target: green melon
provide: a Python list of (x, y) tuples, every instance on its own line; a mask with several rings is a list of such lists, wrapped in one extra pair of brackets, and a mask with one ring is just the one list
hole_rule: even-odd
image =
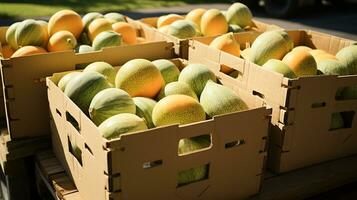
[(101, 50), (103, 48), (107, 47), (111, 47), (120, 46), (122, 43), (122, 36), (119, 34), (113, 31), (106, 31), (99, 33), (95, 38), (92, 45), (95, 51)]
[(238, 25), (243, 28), (247, 26), (250, 26), (252, 22), (252, 14), (249, 8), (245, 5), (241, 3), (233, 3), (228, 9), (225, 15), (227, 20), (229, 24), (233, 24)]
[(82, 73), (80, 72), (71, 72), (62, 77), (58, 83), (58, 87), (63, 91), (65, 91), (65, 89), (70, 80), (74, 78), (76, 76)]
[(177, 81), (179, 76), (180, 72), (176, 65), (172, 62), (169, 60), (164, 59), (160, 59), (152, 62), (159, 70), (161, 74), (164, 79), (166, 84), (170, 83), (171, 82)]
[(141, 118), (133, 114), (129, 113), (123, 113), (112, 116), (99, 125), (98, 129), (100, 133), (101, 133), (103, 137), (110, 140), (111, 139), (119, 138), (121, 134), (134, 132), (139, 131), (146, 130), (148, 129), (145, 123), (144, 119)]
[(291, 78), (295, 78), (297, 77), (295, 73), (290, 69), (288, 65), (287, 65), (283, 62), (281, 60), (273, 59), (269, 59), (262, 67), (262, 68), (279, 73), (284, 75), (284, 77)]
[(145, 59), (133, 59), (124, 64), (119, 70), (116, 76), (115, 83), (116, 87), (124, 90), (130, 94), (133, 97), (139, 96), (151, 98), (155, 98), (160, 91), (164, 84), (164, 80), (159, 70), (149, 61)]
[(91, 46), (87, 45), (79, 45), (81, 46), (77, 46), (77, 48), (75, 50), (76, 53), (84, 53), (93, 52), (94, 50)]
[(330, 129), (339, 129), (344, 127), (344, 121), (342, 116), (341, 113), (333, 113), (332, 116), (331, 122)]
[(117, 13), (111, 12), (113, 13), (108, 13), (103, 16), (107, 19), (108, 19), (111, 24), (113, 24), (117, 22), (126, 22), (125, 16), (119, 13)]
[(161, 126), (175, 124), (187, 124), (191, 123), (205, 120), (206, 115), (202, 107), (197, 100), (189, 96), (183, 95), (170, 95), (160, 100), (155, 106), (153, 110), (152, 116), (153, 122), (155, 126)]
[(266, 62), (271, 59), (276, 59), (281, 60), (287, 52), (288, 53), (293, 47), (293, 41), (291, 40), (286, 32), (279, 30), (273, 30), (275, 31), (271, 31), (265, 32), (258, 36), (253, 43), (251, 47), (251, 61), (259, 65), (263, 65)]
[[(208, 135), (203, 135), (197, 137), (186, 139), (181, 139), (179, 142), (179, 154), (185, 154), (210, 146), (211, 142), (210, 141), (210, 136)], [(190, 169), (179, 172), (178, 179), (178, 184), (179, 186), (194, 182), (205, 178), (208, 177), (208, 168), (205, 164), (204, 166), (195, 167)]]
[(336, 54), (336, 58), (344, 65), (349, 69), (349, 74), (357, 74), (357, 45), (352, 45), (342, 49)]
[(152, 112), (157, 102), (149, 98), (143, 97), (134, 97), (133, 99), (136, 106), (136, 115), (140, 117), (145, 119), (146, 124), (148, 128), (152, 128), (155, 127), (152, 120)]
[(346, 65), (342, 64), (341, 62), (337, 60), (333, 60), (329, 59), (330, 60), (325, 60), (318, 62), (317, 66), (318, 70), (320, 70), (323, 74), (328, 75), (347, 75), (349, 74), (349, 70)]
[(91, 12), (86, 14), (82, 17), (82, 21), (84, 26), (85, 31), (87, 31), (89, 24), (96, 19), (105, 17), (100, 13), (96, 12)]
[(212, 81), (208, 81), (202, 93), (200, 98), (200, 102), (208, 116), (213, 117), (217, 115), (219, 115), (240, 111), (249, 109), (248, 108), (248, 107), (244, 101), (232, 90), (222, 85), (216, 83)]
[(99, 92), (107, 88), (110, 88), (110, 85), (106, 78), (102, 75), (96, 72), (82, 72), (82, 73), (76, 76), (70, 80), (65, 88), (65, 89), (64, 93), (81, 109), (84, 113), (88, 115), (88, 110), (91, 102), (94, 96)]
[(101, 91), (95, 95), (90, 104), (89, 109), (89, 115), (92, 120), (96, 125), (100, 125), (104, 121), (109, 118), (115, 115), (122, 113), (130, 113), (135, 114), (136, 108), (133, 100), (128, 93), (123, 90), (115, 88), (109, 88)]
[(6, 40), (7, 44), (9, 44), (12, 49), (16, 50), (18, 49), (18, 45), (17, 45), (15, 36), (16, 30), (19, 25), (22, 22), (18, 22), (14, 23), (7, 29), (6, 34)]
[(99, 73), (103, 75), (107, 78), (108, 82), (114, 85), (116, 73), (116, 71), (113, 66), (108, 63), (100, 61), (99, 62), (95, 62), (88, 65), (83, 71), (86, 72), (94, 71)]
[(172, 82), (165, 86), (165, 87), (160, 94), (160, 99), (170, 95), (179, 94), (186, 95), (191, 97), (197, 100), (198, 100), (196, 93), (195, 93), (189, 85), (184, 82)]
[(200, 96), (202, 91), (204, 88), (208, 80), (212, 80), (212, 81), (216, 82), (216, 78), (215, 74), (204, 65), (200, 64), (190, 64), (187, 66), (182, 70), (178, 80), (180, 81), (178, 82), (184, 82), (186, 83), (193, 89), (197, 96)]
[(198, 33), (196, 32), (197, 28), (196, 26), (193, 22), (186, 20), (178, 20), (169, 25), (169, 26), (167, 30), (167, 34), (174, 36), (180, 39), (185, 39), (194, 37)]
[(15, 36), (16, 43), (18, 47), (29, 46), (38, 46), (45, 47), (47, 42), (48, 36), (41, 25), (41, 24), (36, 21), (31, 19), (28, 19), (23, 21), (18, 25), (16, 29)]

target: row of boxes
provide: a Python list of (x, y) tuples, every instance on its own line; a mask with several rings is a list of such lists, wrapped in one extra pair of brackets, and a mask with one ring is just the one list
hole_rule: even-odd
[[(285, 78), (280, 74), (264, 70), (252, 63), (207, 46), (215, 37), (205, 37), (181, 40), (159, 32), (153, 25), (157, 18), (148, 18), (137, 21), (127, 20), (136, 26), (140, 35), (151, 42), (136, 45), (107, 48), (96, 52), (77, 54), (70, 51), (0, 60), (6, 122), (8, 131), (14, 140), (44, 135), (52, 132), (52, 140), (55, 153), (74, 181), (79, 191), (84, 199), (214, 199), (243, 199), (258, 193), (265, 169), (265, 161), (267, 157), (268, 167), (277, 173), (281, 173), (357, 153), (357, 124), (354, 114), (357, 110), (356, 100), (339, 101), (335, 99), (336, 90), (341, 87), (357, 85), (357, 76), (315, 76), (292, 79)], [(109, 140), (102, 138), (93, 122), (57, 87), (57, 82), (68, 71), (76, 70), (76, 65), (98, 61), (104, 61), (118, 67), (133, 58), (142, 58), (153, 60), (162, 58), (172, 59), (182, 68), (188, 63), (200, 63), (210, 67), (222, 84), (238, 92), (249, 106), (249, 110), (215, 117), (213, 119), (182, 126), (175, 125), (155, 128), (132, 134), (125, 134), (117, 139)], [(353, 44), (353, 41), (311, 31), (297, 30), (288, 32), (296, 45), (304, 45), (324, 50), (333, 54), (344, 47)], [(208, 133), (211, 135), (211, 147), (182, 156), (177, 153), (179, 139), (189, 138)], [(179, 172), (206, 164), (209, 168), (209, 176), (201, 181), (178, 187), (177, 178)], [(234, 34), (243, 49), (250, 46), (256, 37), (264, 31), (279, 28), (275, 26), (254, 21), (254, 30)], [(330, 130), (331, 114), (339, 111), (347, 116), (346, 125), (343, 129)], [(221, 72), (222, 65), (238, 71), (238, 77), (233, 78)], [(75, 156), (70, 143), (76, 143), (81, 153), (80, 158)]]

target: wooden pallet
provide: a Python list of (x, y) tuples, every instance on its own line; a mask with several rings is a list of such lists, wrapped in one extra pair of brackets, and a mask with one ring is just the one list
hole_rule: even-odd
[[(251, 198), (253, 200), (303, 199), (316, 195), (352, 182), (357, 181), (357, 156), (349, 157), (325, 163), (283, 174), (276, 175), (269, 173), (266, 176), (263, 184), (261, 193)], [(51, 151), (47, 151), (37, 155), (36, 169), (40, 177), (56, 200), (83, 200), (72, 181), (67, 175), (64, 169)]]

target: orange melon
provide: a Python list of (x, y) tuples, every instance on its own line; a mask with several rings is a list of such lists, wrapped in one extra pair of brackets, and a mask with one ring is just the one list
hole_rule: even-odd
[(163, 27), (164, 26), (169, 25), (174, 22), (178, 20), (184, 19), (184, 17), (176, 14), (167, 14), (169, 15), (165, 15), (158, 18), (157, 24), (157, 28)]
[[(238, 57), (240, 56), (240, 46), (238, 42), (236, 40), (233, 34), (234, 33), (228, 33), (214, 39), (210, 44), (209, 46), (226, 52), (230, 54), (234, 55)], [(222, 71), (222, 72), (227, 74), (233, 71), (233, 69), (223, 66)]]
[(50, 37), (47, 47), (48, 51), (53, 52), (70, 50), (74, 49), (77, 45), (77, 43), (76, 39), (71, 32), (67, 31), (60, 31), (58, 32), (57, 32)]
[(115, 85), (117, 88), (125, 90), (127, 92), (133, 97), (141, 96), (142, 97), (154, 98), (160, 91), (164, 84), (164, 80), (160, 72), (153, 63), (145, 59), (134, 59), (125, 63), (119, 70), (116, 76), (115, 81)]
[(41, 47), (33, 46), (25, 46), (20, 48), (10, 57), (17, 57), (33, 55), (38, 54), (42, 54), (47, 53), (47, 51)]
[(317, 64), (313, 56), (308, 52), (302, 49), (298, 50), (292, 51), (285, 55), (282, 61), (290, 67), (290, 68), (298, 77), (303, 76), (312, 75), (316, 75), (317, 73)]
[(198, 8), (196, 9), (195, 9), (191, 11), (186, 15), (185, 19), (191, 21), (195, 23), (199, 30), (200, 30), (201, 19), (203, 15), (207, 10), (202, 8)]
[(98, 34), (102, 32), (107, 31), (113, 30), (112, 25), (107, 19), (103, 18), (99, 18), (97, 19), (96, 19), (89, 24), (88, 29), (88, 35), (91, 41), (93, 42), (93, 41)]
[(134, 26), (128, 23), (124, 22), (117, 22), (112, 25), (113, 30), (118, 33), (121, 34), (123, 39), (124, 43), (129, 44), (136, 44), (137, 42), (137, 37), (136, 30)]
[(60, 11), (59, 11), (50, 17), (48, 25), (48, 32), (50, 36), (59, 31), (66, 30), (70, 32), (78, 39), (83, 30), (84, 26), (80, 15), (74, 11), (72, 10), (62, 10)]
[(211, 36), (220, 35), (228, 32), (228, 24), (226, 19), (224, 15), (217, 9), (209, 9), (211, 10), (207, 10), (203, 15), (201, 19), (201, 23), (200, 25), (201, 29), (201, 33), (205, 36)]
[(155, 126), (161, 126), (173, 124), (187, 124), (199, 121), (205, 120), (206, 116), (205, 112), (203, 108), (197, 100), (187, 95), (176, 94), (174, 95), (170, 95), (160, 100), (155, 106), (152, 113), (152, 119)]
[(14, 50), (9, 46), (11, 45), (6, 45), (2, 47), (2, 49), (1, 53), (4, 58), (9, 58), (14, 54)]

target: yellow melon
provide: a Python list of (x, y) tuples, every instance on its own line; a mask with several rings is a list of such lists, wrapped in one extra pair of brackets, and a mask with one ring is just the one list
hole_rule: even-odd
[(309, 52), (313, 50), (309, 47), (305, 46), (296, 46), (298, 47), (294, 47), (292, 50), (292, 51), (297, 50), (303, 50)]
[(31, 55), (47, 53), (47, 51), (41, 47), (33, 46), (25, 46), (20, 48), (10, 57), (16, 57), (27, 56)]
[(201, 33), (205, 36), (213, 36), (223, 34), (227, 32), (228, 30), (228, 24), (226, 19), (224, 15), (217, 9), (209, 9), (211, 10), (207, 10), (203, 15), (201, 19), (201, 23), (200, 25), (201, 29)]
[(66, 30), (70, 32), (78, 39), (83, 30), (84, 26), (80, 15), (72, 10), (62, 10), (60, 11), (59, 11), (50, 17), (48, 25), (48, 32), (50, 36), (59, 31)]
[(113, 24), (112, 27), (114, 31), (122, 35), (122, 36), (124, 43), (129, 44), (136, 44), (137, 42), (137, 38), (136, 30), (134, 26), (128, 23), (124, 22), (117, 22)]
[(196, 9), (195, 9), (191, 11), (186, 15), (185, 19), (191, 21), (195, 23), (199, 30), (200, 30), (201, 19), (203, 15), (207, 10), (202, 8), (198, 8)]
[[(240, 56), (240, 46), (238, 42), (236, 40), (233, 34), (234, 33), (228, 33), (214, 39), (210, 44), (209, 46), (226, 52), (230, 54), (234, 55), (238, 57)], [(233, 71), (233, 69), (223, 66), (222, 68), (222, 72), (227, 74)]]
[(141, 37), (137, 37), (136, 40), (137, 38), (136, 43), (143, 44), (141, 43), (146, 43), (147, 41), (145, 38)]
[(176, 14), (167, 14), (169, 15), (165, 15), (158, 18), (157, 24), (157, 28), (163, 27), (164, 26), (169, 25), (174, 22), (178, 20), (184, 19), (184, 17)]
[(102, 32), (107, 31), (113, 30), (112, 29), (112, 24), (105, 18), (98, 18), (91, 22), (88, 27), (88, 35), (91, 41), (93, 42), (96, 36)]
[(285, 55), (282, 61), (290, 67), (290, 68), (298, 77), (303, 76), (312, 75), (316, 75), (317, 73), (317, 64), (313, 56), (308, 52), (302, 49), (298, 50), (292, 51)]
[(50, 38), (47, 47), (48, 51), (53, 52), (63, 51), (70, 50), (74, 49), (77, 45), (77, 43), (76, 39), (71, 32), (67, 31), (60, 31), (58, 32), (57, 32), (53, 35)]

